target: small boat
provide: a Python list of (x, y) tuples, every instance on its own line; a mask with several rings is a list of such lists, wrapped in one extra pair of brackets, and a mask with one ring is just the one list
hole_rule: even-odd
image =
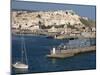
[(14, 68), (19, 69), (28, 69), (28, 65), (24, 64), (20, 62), (16, 62), (13, 66)]
[(16, 62), (16, 63), (12, 65), (14, 68), (19, 69), (28, 69), (29, 68), (28, 63), (26, 51), (25, 42), (23, 35), (21, 38), (21, 60)]

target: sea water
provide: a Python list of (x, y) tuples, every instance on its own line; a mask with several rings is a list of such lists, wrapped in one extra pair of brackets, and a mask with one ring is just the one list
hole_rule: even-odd
[[(71, 57), (63, 59), (55, 59), (47, 58), (46, 55), (50, 53), (50, 51), (53, 47), (57, 47), (58, 46), (62, 43), (71, 44), (72, 46), (76, 46), (75, 45), (80, 43), (81, 40), (82, 42), (82, 38), (80, 41), (80, 39), (72, 40), (60, 40), (47, 38), (44, 36), (32, 36), (26, 35), (24, 36), (25, 42), (27, 55), (28, 59), (28, 63), (29, 67), (28, 70), (23, 71), (19, 70), (19, 71), (13, 68), (12, 69), (12, 74), (21, 73), (36, 73), (49, 72), (66, 71), (80, 70), (84, 70), (95, 69), (96, 67), (96, 53), (94, 52), (85, 53), (81, 54)], [(19, 35), (13, 35), (12, 38), (11, 42), (12, 46), (12, 51), (11, 49), (12, 55), (12, 62), (11, 64), (15, 63), (16, 61), (20, 61), (21, 57), (21, 37), (23, 36)], [(91, 41), (90, 45), (95, 45), (96, 43), (96, 39), (83, 39), (83, 42), (85, 40), (86, 42)]]

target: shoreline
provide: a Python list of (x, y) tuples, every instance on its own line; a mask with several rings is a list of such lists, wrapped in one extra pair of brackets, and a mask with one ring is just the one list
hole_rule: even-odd
[(27, 35), (32, 36), (45, 36), (47, 38), (58, 39), (58, 40), (71, 39), (95, 39), (97, 37), (95, 36), (86, 37), (79, 35), (81, 36), (70, 36), (66, 34), (60, 35), (59, 35), (56, 33), (47, 33), (49, 32), (41, 33), (43, 32), (39, 33), (27, 33), (29, 32), (25, 33), (13, 32), (10, 34), (15, 35), (22, 35), (23, 34), (29, 36)]

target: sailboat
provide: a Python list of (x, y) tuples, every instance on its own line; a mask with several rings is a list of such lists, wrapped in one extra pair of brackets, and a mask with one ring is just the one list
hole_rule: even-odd
[(28, 62), (27, 58), (26, 49), (24, 37), (23, 35), (25, 34), (22, 34), (21, 39), (21, 60), (16, 62), (17, 63), (13, 64), (13, 67), (17, 69), (28, 69), (29, 65), (28, 67)]

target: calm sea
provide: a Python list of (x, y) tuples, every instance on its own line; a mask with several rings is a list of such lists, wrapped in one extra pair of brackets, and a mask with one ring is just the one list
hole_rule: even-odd
[[(29, 68), (28, 70), (22, 71), (21, 70), (19, 71), (13, 68), (12, 69), (12, 74), (21, 73), (35, 73), (50, 72), (65, 71), (81, 70), (85, 70), (94, 69), (96, 68), (96, 54), (95, 52), (91, 52), (77, 55), (76, 56), (63, 59), (51, 59), (46, 57), (46, 55), (50, 53), (50, 49), (59, 45), (62, 43), (69, 43), (73, 42), (72, 46), (73, 45), (76, 44), (77, 41), (80, 41), (84, 40), (84, 39), (80, 40), (81, 39), (77, 40), (73, 40), (75, 41), (71, 40), (70, 41), (68, 40), (59, 40), (47, 38), (43, 36), (26, 36), (28, 35), (24, 36), (25, 40), (27, 54), (28, 58), (28, 62)], [(12, 64), (21, 59), (21, 36), (19, 35), (13, 35), (12, 38)], [(92, 42), (91, 45), (94, 45), (96, 43), (96, 39), (90, 39), (92, 40), (86, 39), (85, 40), (87, 40)]]

